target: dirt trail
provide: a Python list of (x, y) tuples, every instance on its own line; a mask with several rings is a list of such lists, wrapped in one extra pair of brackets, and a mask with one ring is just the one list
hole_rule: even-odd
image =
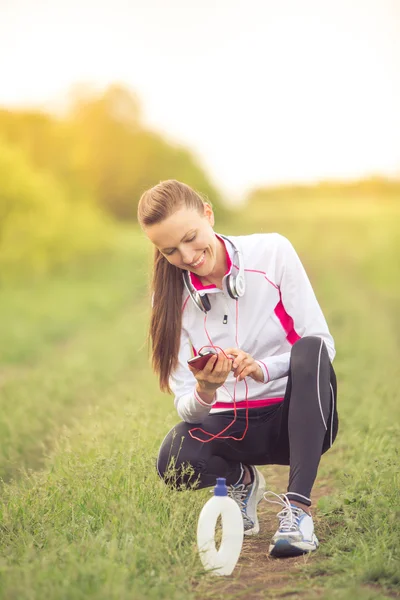
[[(208, 576), (197, 586), (196, 593), (199, 600), (208, 599), (216, 600), (221, 598), (255, 600), (284, 597), (299, 598), (319, 598), (319, 590), (313, 586), (313, 595), (310, 597), (310, 590), (304, 590), (305, 575), (301, 572), (301, 568), (310, 561), (318, 561), (318, 552), (310, 555), (283, 559), (275, 559), (268, 556), (268, 550), (271, 538), (278, 526), (277, 513), (280, 507), (261, 500), (258, 511), (260, 526), (260, 533), (253, 537), (245, 537), (240, 559), (231, 576), (221, 578), (213, 576)], [(266, 479), (267, 489), (280, 494), (286, 490), (288, 474), (288, 467), (275, 466), (260, 468)], [(321, 497), (329, 493), (326, 482), (317, 480), (312, 494), (313, 506), (313, 517), (317, 516), (316, 502)]]

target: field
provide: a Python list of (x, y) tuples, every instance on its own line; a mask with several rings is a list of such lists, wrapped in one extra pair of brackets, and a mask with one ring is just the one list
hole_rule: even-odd
[[(303, 199), (300, 206), (291, 200), (253, 203), (216, 229), (226, 234), (277, 231), (289, 237), (304, 262), (336, 342), (335, 370), (338, 375), (340, 431), (333, 449), (322, 458), (317, 489), (316, 523), (322, 546), (316, 555), (302, 560), (280, 573), (278, 584), (269, 576), (274, 567), (265, 554), (272, 530), (263, 532), (264, 548), (254, 540), (246, 541), (242, 562), (227, 581), (204, 575), (195, 549), (195, 530), (199, 512), (210, 492), (170, 492), (159, 480), (154, 469), (158, 448), (166, 432), (178, 420), (171, 398), (160, 393), (149, 366), (146, 338), (148, 311), (147, 284), (151, 253), (140, 232), (134, 228), (122, 231), (120, 247), (100, 263), (72, 269), (47, 279), (3, 289), (0, 294), (0, 472), (3, 482), (0, 493), (0, 598), (6, 600), (61, 599), (134, 600), (292, 597), (296, 598), (369, 599), (400, 597), (400, 511), (399, 504), (400, 378), (400, 203), (376, 195), (336, 199)], [(262, 470), (272, 486), (283, 474), (269, 467)], [(251, 578), (253, 543), (256, 575)]]

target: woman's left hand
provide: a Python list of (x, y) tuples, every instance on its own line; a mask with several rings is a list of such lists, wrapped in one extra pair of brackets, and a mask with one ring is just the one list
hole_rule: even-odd
[(242, 381), (245, 377), (249, 376), (258, 382), (264, 382), (264, 374), (260, 366), (251, 355), (237, 348), (229, 348), (224, 350), (225, 354), (233, 357), (232, 369), (234, 372), (234, 376), (238, 378), (238, 381)]

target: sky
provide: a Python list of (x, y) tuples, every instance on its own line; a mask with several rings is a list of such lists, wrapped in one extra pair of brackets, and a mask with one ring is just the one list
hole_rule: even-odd
[(100, 89), (112, 82), (123, 83), (136, 92), (141, 102), (144, 122), (172, 140), (190, 147), (213, 181), (228, 198), (235, 202), (252, 187), (277, 183), (356, 178), (374, 174), (400, 177), (400, 0), (0, 0), (0, 106), (58, 106), (74, 84), (88, 82)]

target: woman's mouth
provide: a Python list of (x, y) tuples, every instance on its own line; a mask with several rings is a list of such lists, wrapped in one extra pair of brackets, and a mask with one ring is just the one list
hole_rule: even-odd
[(197, 268), (199, 267), (204, 263), (205, 259), (205, 251), (203, 251), (203, 252), (199, 259), (195, 262), (190, 264), (190, 268)]

